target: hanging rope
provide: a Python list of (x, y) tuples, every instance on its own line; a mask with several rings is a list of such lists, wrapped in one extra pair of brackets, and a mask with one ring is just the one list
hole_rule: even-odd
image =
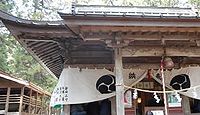
[[(141, 92), (152, 93), (156, 92), (157, 93), (163, 93), (163, 91), (159, 91), (147, 90), (143, 89), (135, 88), (128, 86), (124, 85), (125, 88), (127, 89), (131, 89), (136, 90)], [(187, 91), (188, 90), (195, 89), (199, 87), (200, 87), (200, 85), (193, 87), (180, 90), (164, 91), (166, 92), (164, 93), (173, 93), (178, 92), (176, 93)]]
[(164, 57), (162, 57), (161, 64), (161, 76), (162, 82), (163, 86), (162, 84), (163, 88), (163, 93), (164, 103), (165, 111), (165, 115), (168, 115), (167, 104), (167, 99), (165, 85), (164, 73), (164, 69), (163, 65), (164, 67), (163, 63)]

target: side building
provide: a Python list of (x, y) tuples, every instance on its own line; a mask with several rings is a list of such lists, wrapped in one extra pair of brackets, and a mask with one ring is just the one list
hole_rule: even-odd
[(49, 92), (45, 91), (40, 87), (37, 86), (30, 82), (25, 81), (20, 79), (15, 78), (6, 73), (0, 71), (0, 115), (49, 115), (51, 110), (49, 107), (49, 100), (51, 95)]

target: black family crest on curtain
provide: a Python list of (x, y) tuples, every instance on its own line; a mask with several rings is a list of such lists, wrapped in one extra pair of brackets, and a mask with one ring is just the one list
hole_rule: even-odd
[(115, 76), (110, 74), (106, 74), (108, 75), (104, 75), (99, 78), (96, 83), (96, 89), (102, 94), (106, 94), (114, 92), (116, 90), (115, 85), (116, 81), (115, 80)]
[(191, 87), (191, 85), (189, 77), (187, 74), (182, 74), (174, 76), (170, 82), (170, 86), (172, 86), (172, 88), (176, 89), (174, 90), (179, 90), (189, 88)]

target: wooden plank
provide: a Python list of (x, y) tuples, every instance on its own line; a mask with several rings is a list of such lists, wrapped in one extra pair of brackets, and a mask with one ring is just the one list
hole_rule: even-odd
[(52, 55), (43, 59), (46, 59), (43, 61), (45, 64), (49, 62), (50, 61), (58, 59), (58, 58), (61, 59), (61, 56), (59, 55)]
[(49, 49), (48, 51), (38, 52), (36, 51), (35, 53), (40, 57), (44, 56), (50, 53), (55, 51), (59, 51), (60, 49), (61, 48), (57, 47), (53, 49)]
[(54, 54), (56, 55), (60, 55), (60, 49), (58, 48), (50, 50), (49, 51), (38, 54), (37, 53), (36, 51), (36, 53), (38, 57), (43, 60), (43, 58), (50, 56)]
[(46, 40), (55, 38), (59, 39), (71, 37), (72, 38), (76, 38), (76, 36), (74, 36), (74, 34), (70, 32), (65, 31), (63, 32), (54, 32), (54, 30), (52, 31), (46, 32), (42, 30), (40, 32), (36, 31), (37, 32), (28, 31), (30, 32), (23, 31), (23, 34), (25, 34), (24, 37), (27, 38), (33, 37), (37, 37), (40, 38), (37, 36), (43, 36), (44, 41), (46, 38)]
[(59, 64), (57, 63), (62, 63), (60, 58), (55, 58), (57, 59), (46, 61), (48, 62), (43, 62), (47, 65), (50, 66), (50, 64), (55, 64), (53, 63)]
[[(131, 46), (130, 47), (126, 47), (122, 49), (122, 56), (125, 57), (132, 57), (149, 56), (162, 56), (164, 52), (164, 50), (162, 46), (133, 46), (135, 47)], [(182, 47), (178, 46), (180, 47), (165, 47), (166, 52), (166, 56), (178, 56), (195, 57), (200, 57), (200, 47)]]
[(60, 72), (62, 69), (61, 64), (55, 64), (48, 67), (52, 69), (55, 71)]
[[(61, 64), (55, 64), (47, 67), (49, 67), (49, 68), (53, 70), (53, 72), (61, 72), (62, 69)], [(55, 67), (54, 68), (54, 66), (55, 66)]]
[(71, 63), (76, 64), (99, 64), (97, 63), (104, 64), (109, 64), (113, 63), (113, 61), (112, 57), (108, 58), (109, 57), (99, 57), (91, 58), (87, 57), (85, 58), (81, 57), (83, 58), (79, 57), (81, 58), (74, 58), (66, 62), (70, 64), (70, 63), (73, 64)]
[(54, 49), (60, 47), (58, 45), (52, 44), (48, 43), (50, 44), (44, 45), (43, 44), (42, 48), (38, 47), (39, 48), (32, 49), (34, 50), (39, 54), (43, 52), (49, 51), (50, 49)]
[(115, 17), (111, 18), (107, 17), (80, 17), (70, 16), (72, 17), (67, 17), (67, 19), (65, 19), (65, 24), (69, 26), (81, 26), (85, 25), (100, 26), (104, 25), (105, 26), (139, 26), (162, 27), (191, 27), (195, 28), (196, 27), (200, 27), (200, 25), (199, 20), (194, 19), (192, 20), (187, 21), (180, 19), (155, 19), (155, 18), (153, 19), (129, 18), (124, 19), (124, 17), (119, 18)]
[[(160, 67), (160, 63), (125, 63), (127, 64), (123, 63), (123, 68), (128, 69), (126, 68), (139, 69), (151, 69), (149, 68), (154, 69), (159, 69)], [(92, 68), (90, 69), (98, 68), (102, 68), (100, 69), (105, 68), (109, 70), (112, 70), (114, 68), (114, 64), (67, 64), (66, 63), (65, 68), (69, 66), (73, 68), (79, 67), (82, 68)], [(176, 63), (174, 68), (179, 68), (179, 65), (177, 64)], [(191, 64), (184, 64), (185, 67), (189, 66)]]
[[(157, 32), (150, 32), (150, 31), (145, 34), (140, 34), (140, 30), (137, 30), (137, 31), (133, 33), (134, 32), (130, 33), (118, 35), (122, 38), (120, 39), (127, 40), (146, 40), (144, 41), (153, 40), (162, 40), (160, 39), (167, 40), (194, 40), (199, 39), (199, 36), (193, 32), (192, 31), (191, 35), (185, 35), (185, 33), (178, 33), (177, 31), (172, 33), (168, 32), (163, 33)], [(114, 36), (115, 36), (114, 34), (115, 32), (113, 32), (110, 36), (110, 33), (108, 32), (101, 32), (101, 30), (97, 31), (98, 30), (94, 30), (98, 32), (93, 32), (92, 34), (88, 32), (82, 32), (82, 33), (84, 40), (94, 41), (95, 40), (104, 40), (108, 39), (113, 40)], [(116, 32), (118, 32), (122, 30), (120, 30)], [(110, 31), (109, 29), (108, 31)], [(154, 34), (151, 34), (152, 33)]]
[[(0, 88), (7, 88), (11, 86), (17, 88), (21, 88), (24, 84), (25, 83), (21, 82), (18, 80), (11, 78), (13, 80), (9, 80), (10, 78), (7, 79), (6, 77), (6, 79), (2, 78), (0, 78)], [(15, 82), (15, 80), (16, 80), (16, 81)]]
[(76, 58), (76, 57), (80, 58), (81, 57), (85, 58), (90, 57), (112, 57), (112, 52), (108, 51), (102, 51), (104, 50), (100, 51), (75, 51), (71, 52), (70, 56), (71, 54), (71, 58)]
[(17, 24), (12, 24), (6, 23), (6, 27), (8, 27), (8, 28), (13, 30), (16, 35), (21, 35), (19, 34), (24, 33), (26, 35), (31, 35), (35, 36), (40, 35), (52, 35), (54, 37), (55, 37), (54, 35), (62, 35), (62, 34), (68, 37), (74, 37), (74, 34), (69, 30), (63, 26), (54, 26), (50, 27), (46, 26), (37, 26), (27, 25), (23, 26), (19, 24), (15, 25)]
[(32, 49), (36, 51), (38, 51), (36, 50), (40, 51), (47, 48), (48, 47), (49, 48), (50, 47), (54, 47), (55, 43), (47, 42), (48, 43), (44, 42), (44, 43), (39, 42), (38, 44), (42, 44), (38, 47), (33, 48), (35, 47), (30, 47), (30, 49)]
[(85, 25), (80, 27), (81, 32), (108, 32), (108, 31), (115, 32), (120, 32), (118, 31), (125, 32), (158, 32), (156, 33), (161, 32), (200, 32), (199, 27), (175, 27), (171, 26), (173, 27), (169, 27), (165, 26), (167, 27), (146, 26), (106, 26), (102, 25), (92, 26)]
[(9, 87), (8, 86), (7, 91), (6, 101), (5, 110), (6, 115), (8, 112), (9, 106), (9, 102), (10, 92), (11, 88)]

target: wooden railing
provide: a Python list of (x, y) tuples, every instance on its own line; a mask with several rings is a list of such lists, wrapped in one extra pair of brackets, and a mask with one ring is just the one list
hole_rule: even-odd
[[(43, 101), (39, 99), (35, 99), (34, 97), (30, 97), (25, 95), (24, 94), (21, 98), (20, 94), (11, 94), (13, 95), (9, 95), (8, 100), (8, 102), (7, 99), (7, 95), (0, 95), (0, 104), (3, 105), (5, 104), (6, 107), (6, 103), (7, 101), (8, 103), (7, 105), (12, 106), (12, 111), (19, 112), (24, 112), (34, 114), (38, 114), (47, 113), (49, 112), (45, 110), (48, 110), (48, 104), (44, 104), (44, 102)], [(21, 109), (22, 110), (19, 110), (20, 106), (19, 108), (20, 105), (22, 106)], [(18, 106), (17, 106), (12, 104), (19, 104)], [(20, 102), (22, 102), (21, 105)], [(22, 98), (22, 101), (21, 100)], [(14, 109), (13, 107), (14, 106)]]
[(29, 105), (30, 99), (30, 97), (25, 95), (23, 95), (23, 103)]
[[(9, 103), (20, 103), (20, 95), (14, 94), (15, 95), (10, 95), (9, 98)], [(0, 104), (6, 104), (7, 96), (8, 95), (0, 95)]]
[(18, 94), (12, 94), (14, 95), (10, 95), (9, 98), (9, 103), (20, 103), (20, 95)]
[(7, 95), (0, 95), (0, 104), (5, 104), (6, 102)]

